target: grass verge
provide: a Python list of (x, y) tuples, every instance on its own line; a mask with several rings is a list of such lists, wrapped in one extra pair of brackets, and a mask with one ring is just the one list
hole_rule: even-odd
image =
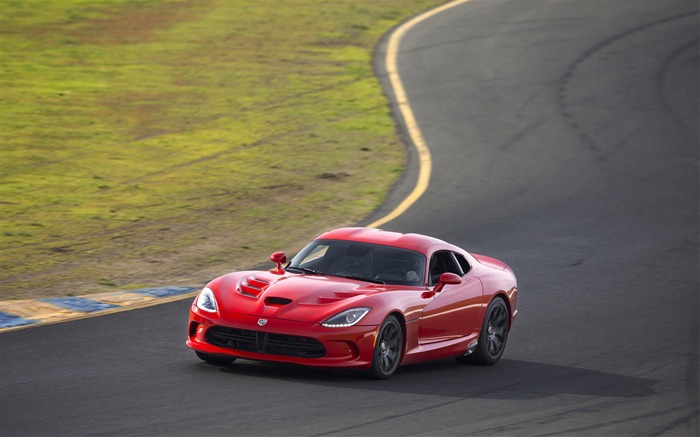
[(49, 297), (160, 285), (199, 284), (227, 271), (259, 265), (275, 250), (297, 251), (302, 243), (326, 229), (354, 223), (377, 206), (402, 170), (404, 154), (371, 63), (373, 45), (398, 21), (442, 2), (433, 0), (360, 0), (324, 3), (314, 0), (41, 0), (1, 0), (2, 39), (1, 166), (1, 299)]

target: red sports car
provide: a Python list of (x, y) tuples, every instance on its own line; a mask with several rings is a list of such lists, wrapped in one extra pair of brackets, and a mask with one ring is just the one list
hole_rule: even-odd
[(491, 365), (497, 363), (504, 351), (509, 331), (517, 314), (517, 283), (513, 272), (505, 263), (489, 257), (473, 254), (438, 239), (416, 234), (404, 234), (369, 228), (344, 228), (325, 233), (309, 244), (288, 263), (283, 252), (274, 253), (270, 259), (278, 265), (272, 271), (246, 271), (227, 274), (211, 281), (195, 298), (190, 313), (187, 345), (204, 361), (224, 366), (238, 358), (367, 371), (370, 377), (388, 379), (400, 365), (453, 357), (459, 361)]

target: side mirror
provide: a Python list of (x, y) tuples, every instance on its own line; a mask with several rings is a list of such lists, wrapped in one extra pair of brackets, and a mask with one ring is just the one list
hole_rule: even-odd
[(284, 274), (285, 272), (282, 268), (282, 264), (286, 263), (287, 260), (285, 252), (279, 251), (281, 252), (276, 252), (271, 255), (270, 260), (275, 263), (277, 264), (277, 266), (276, 270), (272, 270), (271, 272), (277, 274)]
[(441, 274), (439, 281), (436, 287), (434, 288), (433, 293), (439, 293), (443, 289), (445, 285), (456, 285), (462, 282), (461, 278), (457, 274), (446, 272)]

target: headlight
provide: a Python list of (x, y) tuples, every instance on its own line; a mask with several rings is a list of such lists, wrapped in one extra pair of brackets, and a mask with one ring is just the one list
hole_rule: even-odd
[(361, 320), (372, 308), (366, 307), (359, 307), (347, 310), (335, 315), (322, 323), (322, 326), (332, 328), (353, 326)]
[(196, 303), (197, 308), (207, 312), (215, 313), (217, 310), (217, 304), (214, 295), (213, 291), (207, 287), (204, 287), (199, 294), (197, 298)]

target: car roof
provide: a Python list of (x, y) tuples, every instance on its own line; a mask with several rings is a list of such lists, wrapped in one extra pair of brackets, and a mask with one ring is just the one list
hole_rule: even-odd
[(420, 252), (428, 255), (436, 250), (453, 250), (462, 251), (461, 249), (436, 238), (414, 233), (403, 234), (398, 232), (386, 231), (374, 228), (348, 227), (330, 231), (321, 235), (316, 239), (338, 240), (355, 241), (390, 246)]

